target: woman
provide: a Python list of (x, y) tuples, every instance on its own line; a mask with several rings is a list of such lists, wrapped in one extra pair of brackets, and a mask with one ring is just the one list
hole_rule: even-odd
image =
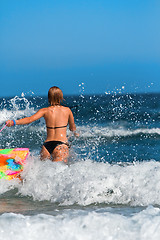
[(68, 157), (69, 153), (69, 148), (66, 134), (68, 122), (69, 124), (69, 129), (74, 132), (75, 136), (77, 136), (76, 132), (76, 128), (73, 115), (71, 110), (67, 107), (65, 107), (61, 105), (61, 101), (63, 100), (63, 94), (61, 90), (57, 87), (54, 86), (49, 89), (48, 94), (48, 100), (50, 104), (50, 106), (46, 108), (43, 108), (39, 110), (33, 115), (29, 117), (24, 118), (17, 120), (10, 120), (6, 121), (7, 126), (9, 127), (17, 125), (22, 125), (31, 123), (41, 118), (42, 117), (44, 117), (46, 123), (47, 133), (47, 137), (42, 147), (41, 152), (41, 160), (48, 158), (49, 160), (52, 156), (54, 162), (55, 161), (62, 161), (67, 162)]

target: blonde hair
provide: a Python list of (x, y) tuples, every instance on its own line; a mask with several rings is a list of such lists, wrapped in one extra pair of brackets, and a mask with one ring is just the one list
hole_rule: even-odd
[(48, 100), (51, 106), (60, 105), (61, 101), (63, 101), (63, 94), (60, 88), (59, 88), (55, 86), (54, 86), (50, 88), (48, 92)]

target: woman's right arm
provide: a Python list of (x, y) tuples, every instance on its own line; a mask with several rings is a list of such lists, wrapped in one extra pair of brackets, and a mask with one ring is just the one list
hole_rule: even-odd
[(32, 122), (37, 120), (44, 116), (45, 112), (45, 111), (44, 107), (43, 109), (38, 110), (35, 114), (29, 117), (23, 118), (15, 121), (11, 120), (6, 121), (7, 126), (10, 127), (16, 125), (23, 125), (27, 124), (32, 123)]

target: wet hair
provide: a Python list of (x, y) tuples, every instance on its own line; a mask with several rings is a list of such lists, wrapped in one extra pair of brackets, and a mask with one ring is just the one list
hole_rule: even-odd
[(55, 86), (54, 86), (50, 88), (48, 92), (48, 100), (51, 106), (60, 105), (60, 104), (63, 100), (63, 94), (60, 88), (59, 88)]

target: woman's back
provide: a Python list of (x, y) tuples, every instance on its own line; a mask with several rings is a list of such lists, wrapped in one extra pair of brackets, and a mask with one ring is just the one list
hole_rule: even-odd
[(67, 126), (69, 121), (70, 115), (70, 110), (68, 107), (64, 107), (60, 105), (56, 105), (58, 106), (51, 106), (47, 108), (46, 109), (44, 116), (46, 122), (47, 132), (47, 137), (46, 141), (51, 141), (55, 140), (62, 141), (67, 141), (66, 134)]

